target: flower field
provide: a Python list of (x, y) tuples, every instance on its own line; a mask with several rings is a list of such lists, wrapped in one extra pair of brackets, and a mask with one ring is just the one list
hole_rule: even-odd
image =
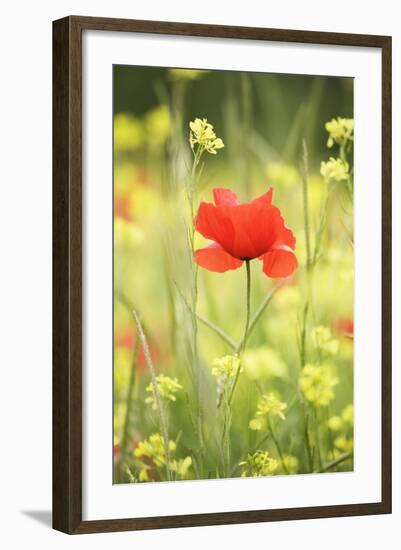
[(353, 138), (353, 83), (348, 78), (240, 73), (116, 66), (114, 74), (114, 483), (133, 483), (353, 471)]

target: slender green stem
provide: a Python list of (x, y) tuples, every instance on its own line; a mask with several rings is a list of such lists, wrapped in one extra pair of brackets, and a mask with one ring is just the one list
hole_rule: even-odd
[(318, 462), (319, 470), (321, 470), (322, 466), (322, 458), (321, 451), (320, 438), (319, 427), (318, 414), (316, 409), (314, 409), (314, 425), (315, 431), (316, 445)]
[(219, 336), (234, 350), (236, 350), (237, 346), (237, 345), (230, 336), (229, 336), (219, 327), (215, 324), (210, 321), (206, 318), (201, 315), (197, 314), (196, 315), (197, 319), (203, 324), (212, 330)]
[(300, 332), (300, 357), (301, 369), (306, 363), (306, 321), (308, 313), (309, 306), (309, 302), (307, 301), (306, 301), (303, 309), (302, 318), (302, 324)]
[[(241, 343), (240, 349), (238, 351), (240, 357), (245, 349), (248, 336), (249, 327), (250, 321), (250, 307), (251, 285), (251, 277), (250, 260), (245, 260), (246, 272), (246, 317), (244, 333)], [(230, 407), (236, 387), (241, 369), (239, 365), (237, 370), (231, 391), (230, 395), (228, 399), (228, 404)]]
[(326, 414), (325, 417), (326, 415), (325, 421), (326, 419), (327, 432), (329, 448), (333, 461), (334, 459), (334, 446), (332, 433), (329, 427), (328, 426), (329, 417), (330, 417), (329, 411), (329, 407), (327, 406), (325, 410)]
[[(225, 473), (229, 471), (230, 466), (229, 462), (230, 458), (230, 440), (229, 433), (231, 426), (231, 404), (241, 370), (241, 364), (239, 363), (231, 389), (228, 397), (224, 399), (225, 406), (224, 417), (223, 434), (222, 439), (223, 451), (225, 459), (224, 464)], [(250, 308), (251, 286), (251, 276), (250, 259), (245, 260), (246, 272), (246, 316), (244, 333), (238, 353), (238, 354), (241, 359), (241, 355), (245, 348), (247, 340), (250, 321)]]
[(303, 139), (302, 144), (303, 151), (302, 160), (302, 179), (303, 199), (304, 221), (304, 228), (306, 247), (306, 265), (308, 272), (310, 269), (312, 264), (311, 261), (312, 258), (311, 253), (310, 224), (309, 219), (309, 211), (308, 188), (308, 153), (307, 148), (306, 141), (307, 140)]
[(252, 448), (252, 450), (248, 453), (252, 454), (258, 450), (259, 450), (262, 445), (270, 438), (270, 433), (268, 433), (262, 437)]
[(287, 467), (286, 467), (281, 447), (277, 438), (271, 422), (269, 417), (267, 417), (267, 422), (270, 434), (271, 437), (275, 446), (280, 459), (281, 464), (284, 471), (287, 476), (289, 473)]
[(230, 457), (231, 453), (230, 444), (230, 436), (231, 420), (231, 414), (230, 407), (226, 399), (224, 399), (223, 425), (222, 436), (222, 468), (224, 477), (228, 477), (230, 468)]
[(348, 459), (352, 457), (353, 453), (351, 452), (346, 452), (341, 455), (336, 459), (326, 464), (321, 468), (320, 472), (325, 472), (335, 467), (343, 462)]
[(154, 394), (159, 415), (160, 429), (162, 434), (167, 464), (166, 465), (166, 471), (168, 480), (171, 480), (171, 461), (169, 445), (167, 421), (160, 393), (158, 387), (155, 370), (145, 334), (144, 333), (142, 325), (136, 310), (133, 310), (132, 313), (134, 317), (138, 332), (139, 337), (145, 357), (145, 361), (151, 376), (151, 380)]
[(200, 322), (209, 328), (213, 331), (231, 347), (234, 351), (237, 350), (237, 345), (232, 338), (225, 333), (219, 326), (209, 320), (205, 317), (199, 314), (194, 312), (185, 297), (180, 290), (176, 284), (177, 293), (178, 292), (181, 298), (185, 305), (192, 315), (196, 317)]
[[(273, 287), (263, 300), (259, 306), (255, 313), (250, 320), (247, 332), (247, 337), (249, 337), (253, 330), (256, 324), (268, 305), (269, 305), (277, 291), (289, 280), (284, 278), (280, 283)], [(244, 345), (244, 338), (242, 338), (235, 351), (238, 353)]]
[[(308, 161), (308, 153), (306, 141), (304, 138), (302, 141), (302, 167), (301, 171), (302, 177), (302, 188), (304, 219), (304, 230), (306, 246), (307, 295), (303, 312), (302, 328), (301, 333), (301, 367), (303, 368), (306, 362), (306, 327), (308, 314), (312, 311), (313, 316), (312, 293), (312, 283), (314, 262), (317, 257), (312, 258), (312, 252), (310, 230), (309, 205), (308, 172), (309, 172)], [(303, 409), (304, 413), (304, 431), (305, 441), (309, 464), (310, 471), (313, 471), (314, 463), (314, 454), (311, 449), (309, 429), (309, 418), (304, 405)], [(321, 459), (317, 431), (316, 434), (316, 444), (318, 448), (318, 460), (320, 465)]]
[(249, 331), (250, 317), (250, 307), (251, 285), (251, 275), (250, 260), (245, 260), (247, 280), (246, 287), (246, 320), (243, 339), (242, 340), (241, 348), (241, 352), (243, 352), (246, 346)]
[[(201, 379), (201, 375), (198, 348), (198, 320), (197, 313), (198, 291), (198, 265), (193, 261), (192, 294), (192, 307), (190, 308), (193, 313), (191, 318), (192, 322), (193, 355), (192, 360), (196, 393), (197, 423), (197, 429), (200, 448), (199, 452), (202, 459), (204, 451), (203, 436), (203, 415), (201, 403), (201, 393), (200, 389)], [(199, 146), (194, 155), (193, 163), (190, 176), (190, 180), (188, 186), (189, 190), (187, 194), (191, 217), (189, 229), (190, 239), (190, 247), (191, 257), (194, 257), (194, 241), (195, 233), (194, 220), (195, 204), (196, 182), (196, 170), (200, 160), (203, 151)]]
[(134, 400), (133, 399), (133, 393), (135, 385), (136, 375), (137, 357), (138, 347), (139, 341), (136, 335), (133, 347), (129, 382), (126, 400), (126, 410), (124, 422), (124, 425), (121, 443), (121, 463), (124, 463), (127, 455), (132, 422), (132, 409)]
[(311, 446), (309, 432), (309, 417), (307, 413), (305, 411), (305, 405), (303, 406), (304, 418), (304, 435), (307, 455), (309, 467), (309, 473), (313, 472), (314, 468), (314, 464), (312, 448)]
[(115, 296), (126, 309), (131, 313), (135, 309), (134, 305), (131, 301), (123, 292), (119, 291), (115, 291)]

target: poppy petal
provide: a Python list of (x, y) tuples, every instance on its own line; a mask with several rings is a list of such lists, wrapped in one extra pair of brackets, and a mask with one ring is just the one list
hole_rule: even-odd
[(268, 276), (272, 278), (281, 278), (290, 276), (294, 272), (298, 265), (297, 258), (291, 249), (286, 246), (282, 246), (270, 251), (259, 258), (263, 261), (263, 272)]
[[(271, 249), (278, 239), (282, 238), (282, 230), (284, 226), (282, 218), (278, 209), (270, 203), (272, 191), (249, 203), (242, 204), (234, 208), (230, 208), (227, 214), (230, 218), (234, 229), (234, 238), (232, 241), (232, 248), (223, 247), (236, 258), (257, 258)], [(287, 242), (279, 243), (277, 244), (287, 244)]]
[(202, 202), (199, 207), (198, 213), (195, 222), (196, 230), (206, 238), (217, 242), (225, 249), (232, 246), (234, 231), (232, 222), (226, 211), (232, 209), (231, 207), (223, 206), (217, 207), (210, 203)]
[(195, 251), (195, 258), (198, 265), (210, 271), (222, 273), (229, 270), (239, 269), (243, 262), (231, 256), (217, 243), (214, 243), (209, 246)]
[(218, 206), (222, 205), (235, 206), (239, 204), (238, 198), (234, 192), (228, 189), (220, 188), (213, 189), (213, 194), (215, 205)]
[(281, 220), (276, 228), (276, 239), (273, 246), (274, 249), (280, 246), (287, 246), (291, 248), (291, 249), (295, 249), (296, 242), (296, 238), (291, 230), (284, 225), (284, 219), (280, 216)]
[(204, 202), (200, 204), (195, 222), (196, 230), (206, 238), (217, 243), (231, 256), (239, 260), (258, 258), (271, 251), (277, 250), (283, 247), (295, 248), (295, 238), (291, 230), (287, 228), (279, 209), (271, 203), (273, 192), (271, 188), (261, 196), (248, 203), (239, 204), (235, 193), (227, 189), (215, 188), (213, 192), (216, 205)]
[(271, 204), (272, 200), (273, 190), (272, 188), (269, 188), (268, 191), (259, 197), (258, 197), (250, 202), (250, 204), (260, 203), (265, 204)]

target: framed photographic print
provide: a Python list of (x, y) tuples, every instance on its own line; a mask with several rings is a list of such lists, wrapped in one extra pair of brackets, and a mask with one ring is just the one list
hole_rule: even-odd
[(69, 534), (391, 513), (391, 37), (81, 17), (74, 16), (55, 21), (53, 29), (53, 345), (53, 527)]

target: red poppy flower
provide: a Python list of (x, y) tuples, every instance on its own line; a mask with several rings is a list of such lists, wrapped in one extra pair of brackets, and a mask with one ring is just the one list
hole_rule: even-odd
[(218, 188), (213, 190), (214, 204), (201, 202), (195, 221), (196, 230), (206, 238), (214, 241), (209, 246), (195, 251), (195, 257), (197, 264), (206, 269), (219, 273), (239, 268), (245, 260), (260, 259), (263, 263), (263, 270), (266, 275), (273, 278), (287, 277), (293, 273), (298, 264), (294, 251), (296, 239), (291, 230), (286, 227), (279, 209), (272, 204), (272, 189), (261, 196), (248, 203), (240, 204), (235, 194), (231, 190)]
[(344, 317), (339, 317), (335, 319), (334, 324), (334, 329), (339, 333), (346, 338), (353, 339), (354, 337), (354, 323), (352, 318)]
[(132, 221), (132, 218), (130, 214), (129, 199), (127, 195), (114, 195), (114, 216), (123, 218), (123, 219), (128, 221)]

